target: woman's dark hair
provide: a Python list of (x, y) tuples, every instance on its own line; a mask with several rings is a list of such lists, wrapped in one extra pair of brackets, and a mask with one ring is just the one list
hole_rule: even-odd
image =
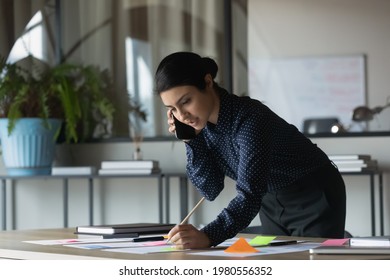
[(212, 75), (213, 80), (216, 76), (218, 71), (218, 67), (216, 63), (213, 59), (205, 57), (203, 58), (197, 54), (190, 52), (176, 52), (165, 57), (160, 63), (155, 74), (156, 91), (159, 95), (162, 92), (177, 86), (194, 86), (203, 91), (206, 87), (204, 78), (208, 74)]

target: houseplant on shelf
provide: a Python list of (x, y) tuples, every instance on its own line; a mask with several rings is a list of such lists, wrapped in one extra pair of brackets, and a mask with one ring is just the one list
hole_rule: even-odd
[[(27, 175), (50, 174), (54, 153), (55, 143), (61, 133), (65, 142), (78, 142), (89, 138), (93, 133), (94, 128), (99, 124), (102, 128), (109, 126), (114, 114), (114, 107), (107, 94), (111, 87), (108, 71), (100, 71), (97, 67), (68, 64), (61, 64), (51, 67), (32, 57), (28, 58), (32, 62), (29, 68), (23, 67), (16, 63), (10, 64), (0, 57), (0, 136), (2, 147), (2, 152), (5, 165), (9, 175)], [(26, 144), (27, 139), (31, 139), (33, 147)], [(24, 156), (16, 155), (16, 152), (23, 152)]]

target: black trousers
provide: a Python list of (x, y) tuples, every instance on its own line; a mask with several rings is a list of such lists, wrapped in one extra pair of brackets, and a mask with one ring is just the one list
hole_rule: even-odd
[(332, 163), (319, 169), (283, 190), (267, 193), (263, 199), (261, 209), (259, 213), (262, 226), (262, 233), (271, 235), (298, 236), (332, 238), (343, 238), (345, 229), (346, 203), (345, 183), (337, 169)]

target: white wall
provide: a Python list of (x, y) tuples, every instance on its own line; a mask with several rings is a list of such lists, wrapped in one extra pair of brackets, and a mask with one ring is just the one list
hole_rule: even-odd
[[(250, 65), (251, 61), (272, 58), (289, 58), (339, 56), (363, 54), (367, 57), (367, 103), (370, 107), (381, 106), (385, 104), (388, 97), (390, 97), (388, 73), (390, 73), (390, 38), (389, 34), (390, 20), (390, 1), (384, 0), (315, 0), (248, 0), (248, 60)], [(371, 122), (370, 126), (372, 130), (390, 131), (390, 108), (380, 114), (377, 119)], [(249, 69), (250, 75), (256, 75), (256, 69)], [(256, 93), (261, 96), (261, 91)]]

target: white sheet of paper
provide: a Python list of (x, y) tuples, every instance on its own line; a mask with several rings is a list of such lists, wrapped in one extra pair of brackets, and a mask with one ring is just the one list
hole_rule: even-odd
[(65, 245), (63, 246), (83, 249), (101, 249), (122, 248), (130, 248), (147, 247), (164, 246), (166, 245), (165, 241), (151, 241), (149, 242), (125, 242), (105, 243), (81, 244), (71, 244)]
[(68, 239), (48, 240), (37, 240), (23, 241), (23, 242), (41, 245), (62, 245), (73, 244), (94, 243), (107, 243), (120, 242), (124, 242), (133, 240), (133, 238), (126, 238), (110, 239), (94, 238), (90, 238), (80, 239), (74, 238), (76, 239)]
[(189, 251), (187, 250), (176, 249), (175, 246), (171, 245), (166, 245), (164, 246), (144, 247), (132, 247), (126, 248), (108, 249), (102, 250), (105, 251), (121, 253), (142, 254), (157, 253), (164, 253), (182, 251)]
[(205, 256), (209, 256), (230, 257), (244, 257), (262, 255), (278, 254), (289, 253), (295, 252), (306, 251), (312, 248), (317, 247), (321, 244), (319, 243), (300, 243), (302, 244), (293, 245), (271, 246), (257, 248), (260, 252), (250, 253), (227, 253), (222, 250), (214, 250), (198, 252), (190, 253), (189, 254)]

